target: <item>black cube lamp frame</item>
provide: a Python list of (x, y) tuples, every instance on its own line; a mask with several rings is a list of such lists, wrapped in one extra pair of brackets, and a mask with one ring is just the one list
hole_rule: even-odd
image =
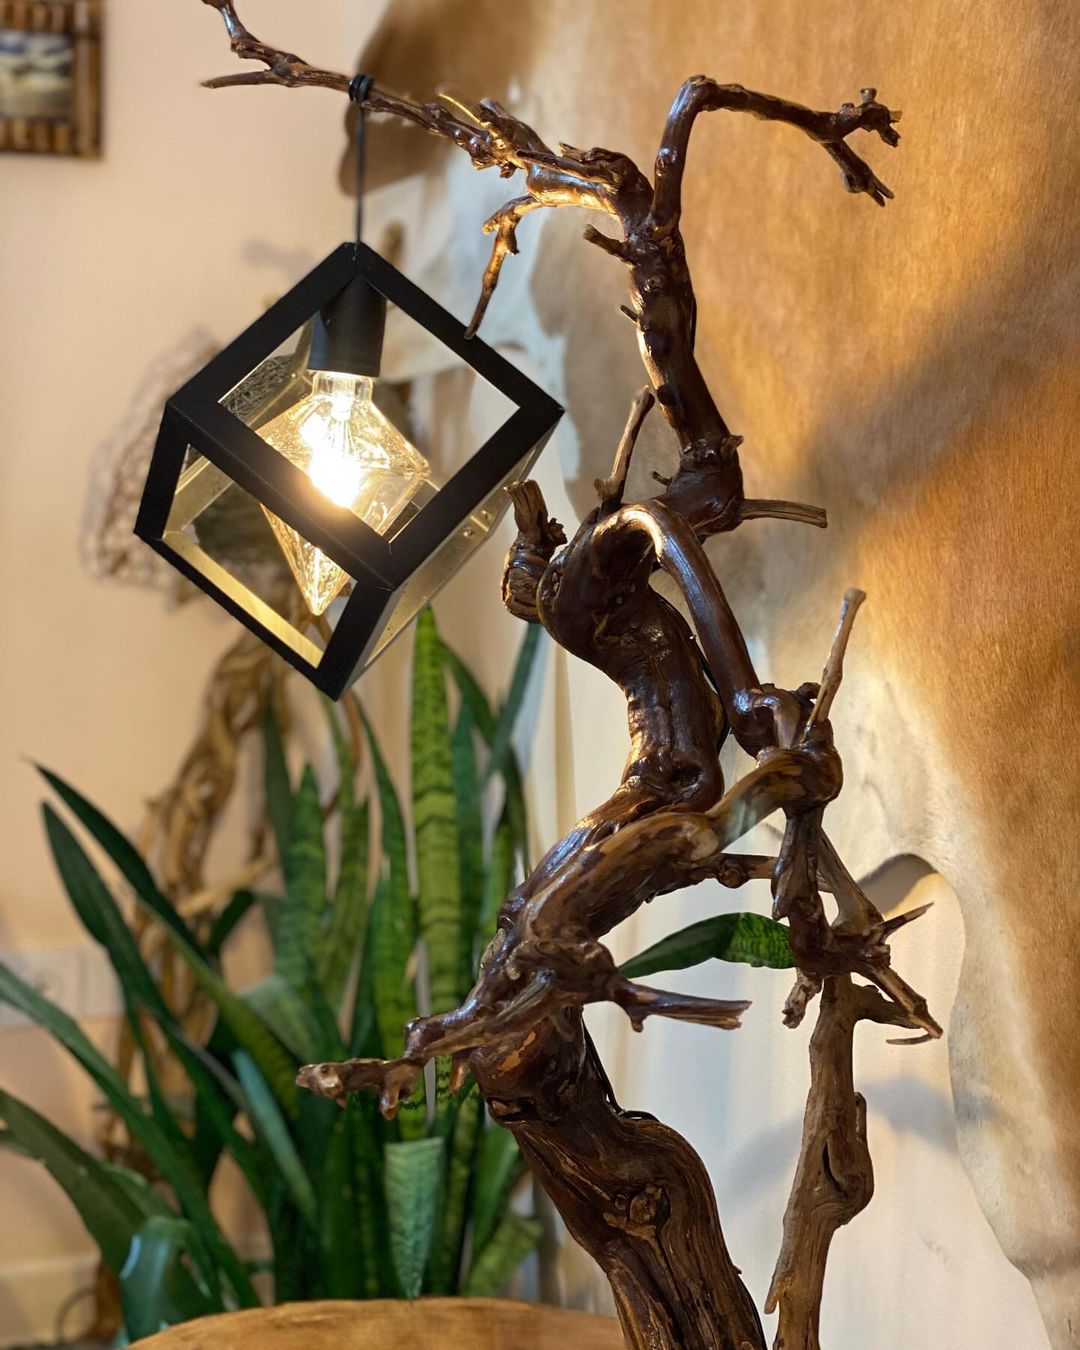
[[(482, 511), (485, 535), (509, 505), (504, 486), (527, 473), (562, 414), (560, 405), (480, 338), (466, 336), (465, 326), (367, 245), (347, 243), (340, 246), (167, 401), (135, 528), (136, 534), (333, 699), (342, 693), (473, 551), (474, 514)], [(358, 278), (419, 324), (516, 406), (508, 419), (395, 533), (385, 538), (352, 513), (321, 496), (304, 473), (221, 403), (254, 369)], [(354, 578), (353, 589), (323, 650), (205, 552), (185, 528), (198, 513), (199, 492), (187, 463), (189, 448), (275, 514)]]

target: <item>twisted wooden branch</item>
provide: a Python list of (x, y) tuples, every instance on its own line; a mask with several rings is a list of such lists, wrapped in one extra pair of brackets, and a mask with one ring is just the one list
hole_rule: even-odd
[(617, 448), (612, 474), (606, 478), (595, 480), (595, 487), (600, 500), (601, 515), (605, 515), (621, 505), (634, 449), (646, 418), (655, 404), (655, 398), (650, 388), (644, 388), (633, 401), (624, 431)]
[[(860, 105), (845, 103), (838, 112), (816, 112), (788, 100), (695, 76), (684, 84), (672, 105), (656, 161), (653, 182), (624, 154), (599, 148), (579, 150), (562, 142), (554, 153), (533, 129), (490, 99), (473, 103), (442, 93), (439, 102), (419, 104), (371, 84), (363, 95), (363, 109), (400, 117), (464, 149), (477, 168), (497, 167), (502, 177), (524, 172), (526, 191), (490, 219), (485, 228), (496, 236), (470, 329), (475, 332), (495, 290), (503, 262), (516, 248), (515, 226), (523, 214), (542, 206), (570, 205), (607, 212), (618, 220), (624, 238), (614, 241), (589, 226), (585, 237), (602, 245), (631, 268), (632, 313), (638, 325), (643, 357), (662, 409), (677, 434), (684, 457), (720, 459), (730, 470), (722, 490), (738, 487), (735, 447), (693, 355), (693, 292), (679, 228), (682, 182), (689, 135), (701, 112), (726, 109), (792, 125), (825, 148), (841, 167), (845, 187), (883, 204), (891, 194), (846, 141), (857, 130), (872, 130), (893, 147), (900, 139), (892, 127), (900, 116), (876, 101), (876, 90), (864, 89)], [(267, 68), (206, 81), (211, 88), (250, 84), (319, 87), (347, 93), (351, 82), (344, 74), (316, 68), (292, 53), (263, 44), (242, 25), (232, 0), (203, 0), (222, 14), (234, 52), (242, 59), (260, 62)]]
[[(804, 1121), (800, 1157), (784, 1222), (783, 1244), (765, 1304), (767, 1314), (779, 1309), (780, 1317), (773, 1350), (819, 1350), (818, 1330), (825, 1266), (833, 1233), (864, 1209), (873, 1195), (873, 1172), (866, 1134), (866, 1102), (853, 1086), (852, 1047), (855, 1024), (864, 1017), (874, 1017), (868, 988), (855, 986), (848, 976), (833, 976), (826, 981), (821, 995), (821, 1011), (811, 1042), (811, 1082)], [(878, 998), (882, 1020), (895, 1020), (893, 1006)]]
[[(781, 1307), (780, 1347), (813, 1350), (827, 1241), (870, 1197), (864, 1113), (852, 1085), (850, 1054), (853, 1025), (864, 1017), (940, 1035), (923, 1001), (891, 968), (888, 927), (845, 870), (821, 829), (824, 810), (843, 779), (828, 719), (859, 594), (850, 594), (821, 683), (786, 690), (762, 683), (702, 542), (751, 518), (770, 515), (824, 526), (824, 513), (805, 504), (744, 500), (737, 447), (694, 356), (695, 300), (681, 234), (682, 184), (692, 124), (705, 111), (736, 110), (797, 127), (841, 166), (845, 186), (883, 205), (891, 193), (846, 142), (853, 131), (869, 129), (894, 146), (896, 115), (863, 89), (861, 103), (829, 113), (696, 76), (678, 92), (665, 126), (651, 182), (625, 154), (547, 143), (494, 101), (417, 104), (367, 84), (363, 108), (398, 116), (465, 149), (475, 166), (524, 175), (524, 190), (486, 222), (495, 239), (471, 327), (482, 321), (523, 215), (541, 207), (571, 205), (605, 212), (619, 228), (618, 237), (589, 226), (584, 237), (629, 268), (632, 317), (652, 388), (635, 401), (609, 477), (596, 482), (600, 503), (568, 541), (533, 482), (511, 487), (518, 530), (503, 577), (503, 599), (517, 618), (542, 624), (561, 646), (610, 676), (626, 697), (631, 750), (618, 789), (555, 845), (505, 903), (474, 988), (459, 1008), (411, 1022), (400, 1058), (305, 1066), (298, 1082), (335, 1099), (356, 1090), (375, 1091), (389, 1116), (434, 1056), (452, 1056), (454, 1084), (472, 1069), (494, 1116), (510, 1128), (577, 1239), (599, 1260), (612, 1282), (628, 1344), (648, 1350), (764, 1350), (764, 1332), (727, 1252), (705, 1173), (691, 1147), (660, 1125), (621, 1113), (582, 1033), (581, 1009), (608, 1000), (623, 1008), (636, 1028), (654, 1014), (733, 1028), (747, 1005), (650, 989), (623, 978), (601, 938), (648, 900), (711, 876), (730, 884), (771, 871), (776, 915), (787, 919), (800, 971), (784, 1019), (796, 1025), (818, 992), (823, 993), (803, 1151), (770, 1302)], [(258, 42), (240, 23), (232, 0), (204, 0), (222, 13), (235, 53), (267, 68), (209, 82), (350, 88), (350, 80)], [(639, 503), (623, 502), (636, 435), (654, 397), (677, 437), (680, 467), (658, 496)], [(777, 808), (788, 818), (777, 860), (733, 859), (727, 846)], [(756, 765), (725, 793), (717, 752), (729, 730)], [(657, 565), (670, 573), (689, 611), (694, 630), (650, 585)], [(835, 894), (837, 917), (827, 921), (821, 890)], [(878, 987), (855, 986), (853, 971)]]
[(654, 228), (662, 233), (676, 230), (681, 213), (682, 182), (685, 170), (690, 135), (697, 118), (701, 113), (723, 110), (744, 112), (760, 119), (782, 122), (797, 128), (824, 147), (841, 167), (847, 191), (867, 194), (882, 207), (894, 195), (876, 176), (865, 162), (846, 145), (846, 137), (856, 130), (872, 130), (893, 148), (900, 142), (893, 126), (902, 115), (877, 102), (874, 88), (862, 89), (860, 105), (845, 103), (837, 113), (817, 112), (780, 98), (748, 90), (737, 84), (722, 85), (704, 76), (695, 76), (684, 83), (671, 108), (654, 169), (654, 191), (651, 213)]

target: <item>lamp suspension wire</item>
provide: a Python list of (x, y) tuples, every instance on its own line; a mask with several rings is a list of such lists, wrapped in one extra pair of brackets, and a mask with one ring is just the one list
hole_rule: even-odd
[(365, 99), (375, 79), (370, 75), (358, 74), (351, 80), (349, 88), (349, 98), (357, 107), (357, 115), (354, 131), (354, 144), (356, 180), (355, 238), (358, 246), (362, 241), (364, 199), (366, 118)]

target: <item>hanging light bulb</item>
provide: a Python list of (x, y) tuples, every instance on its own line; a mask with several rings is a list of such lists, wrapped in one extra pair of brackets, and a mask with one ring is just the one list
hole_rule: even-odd
[[(305, 473), (317, 490), (331, 502), (348, 509), (378, 533), (385, 534), (430, 474), (430, 465), (373, 404), (373, 379), (367, 375), (316, 370), (310, 395), (260, 428), (260, 436)], [(315, 615), (321, 615), (350, 579), (344, 570), (264, 505), (263, 509), (309, 609)]]
[[(349, 510), (381, 535), (388, 532), (406, 505), (430, 475), (430, 466), (373, 403), (374, 377), (379, 374), (386, 317), (386, 299), (362, 278), (356, 278), (320, 311), (314, 326), (309, 363), (313, 387), (308, 395), (258, 429), (262, 438), (306, 474), (315, 488), (332, 503)], [(263, 509), (310, 611), (320, 616), (350, 580), (346, 571), (263, 504)]]
[[(366, 245), (342, 244), (169, 398), (166, 404), (137, 519), (135, 533), (327, 695), (337, 699), (487, 538), (509, 505), (505, 486), (526, 476), (562, 411), (540, 388)], [(386, 305), (421, 329), (513, 410), (481, 442), (462, 449), (452, 427), (435, 424), (418, 452), (372, 402), (379, 387)], [(263, 566), (268, 535), (289, 562), (288, 583), (307, 604), (282, 605), (276, 578)]]

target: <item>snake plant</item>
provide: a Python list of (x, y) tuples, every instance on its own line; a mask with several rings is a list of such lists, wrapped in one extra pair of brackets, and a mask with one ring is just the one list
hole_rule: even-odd
[[(446, 1008), (467, 992), (500, 903), (525, 863), (525, 809), (512, 736), (537, 648), (537, 629), (525, 637), (505, 702), (494, 709), (462, 661), (441, 640), (429, 610), (417, 626), (412, 684), (410, 797), (395, 780), (370, 722), (363, 717), (371, 793), (359, 795), (357, 767), (334, 708), (326, 705), (338, 757), (337, 783), (321, 786), (310, 768), (293, 784), (276, 726), (268, 720), (264, 739), (266, 811), (280, 861), (280, 894), (239, 891), (208, 930), (195, 931), (163, 895), (135, 847), (84, 797), (52, 772), (42, 771), (64, 810), (42, 806), (48, 842), (71, 903), (91, 938), (104, 948), (117, 974), (131, 1031), (142, 1053), (146, 1092), (137, 1097), (69, 1015), (0, 964), (0, 996), (43, 1027), (73, 1056), (126, 1127), (145, 1165), (139, 1170), (102, 1161), (14, 1095), (0, 1092), (0, 1143), (41, 1162), (66, 1192), (121, 1287), (126, 1335), (132, 1340), (188, 1318), (260, 1302), (258, 1272), (270, 1270), (274, 1300), (497, 1293), (532, 1247), (540, 1226), (509, 1203), (524, 1166), (511, 1135), (489, 1121), (474, 1083), (452, 1094), (440, 1070), (391, 1123), (381, 1119), (374, 1100), (352, 1099), (344, 1109), (296, 1089), (297, 1063), (400, 1051), (403, 1025), (418, 1012)], [(104, 856), (165, 935), (217, 1016), (206, 1044), (193, 1042), (170, 1007), (94, 857)], [(232, 1161), (263, 1214), (270, 1258), (252, 1261), (222, 1227), (210, 1197), (211, 1184), (226, 1157)], [(272, 940), (273, 969), (253, 987), (233, 989), (223, 972), (222, 956), (240, 919), (250, 912), (266, 924)], [(173, 1056), (191, 1089), (181, 1101), (164, 1089), (150, 1038)]]

